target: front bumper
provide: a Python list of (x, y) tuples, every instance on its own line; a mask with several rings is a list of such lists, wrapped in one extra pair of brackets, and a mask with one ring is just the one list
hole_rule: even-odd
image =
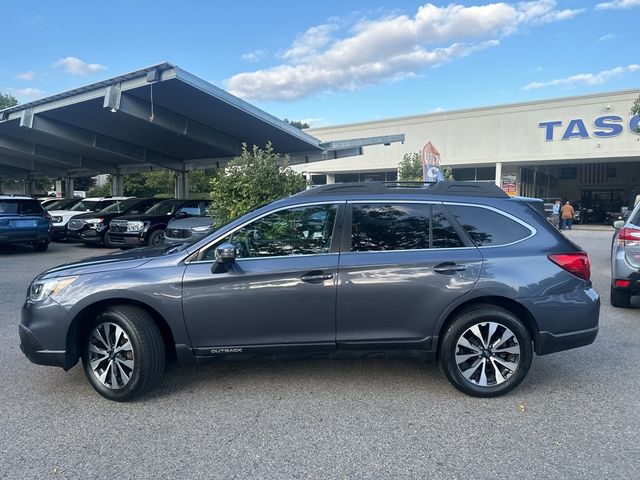
[(52, 240), (57, 241), (66, 239), (67, 235), (67, 226), (65, 225), (59, 226), (53, 225), (51, 231)]
[(87, 227), (86, 229), (80, 230), (75, 230), (69, 229), (67, 235), (68, 240), (86, 243), (84, 244), (94, 245), (102, 243), (104, 240), (106, 231), (98, 232), (94, 229)]
[(77, 363), (77, 355), (69, 355), (67, 344), (67, 333), (69, 329), (68, 311), (53, 300), (48, 299), (36, 304), (26, 301), (22, 308), (19, 326), (20, 346), (23, 353), (31, 362), (42, 365), (57, 366), (67, 370)]
[(146, 237), (145, 233), (132, 233), (128, 234), (120, 233), (108, 233), (107, 236), (108, 243), (110, 246), (123, 247), (138, 247), (146, 245)]

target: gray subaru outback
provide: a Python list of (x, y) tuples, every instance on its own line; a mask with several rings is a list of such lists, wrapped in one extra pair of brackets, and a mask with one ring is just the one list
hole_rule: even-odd
[(38, 276), (30, 286), (19, 327), (22, 351), (32, 362), (70, 369), (81, 359), (88, 380), (101, 395), (118, 402), (135, 398), (159, 382), (167, 361), (184, 363), (207, 359), (251, 359), (262, 355), (351, 357), (391, 354), (438, 361), (450, 382), (463, 393), (486, 398), (513, 390), (526, 377), (534, 353), (541, 355), (591, 344), (597, 336), (600, 300), (590, 281), (589, 256), (550, 225), (527, 201), (509, 197), (491, 183), (444, 182), (413, 188), (372, 182), (363, 184), (337, 184), (317, 187), (255, 210), (200, 239), (177, 246), (141, 249), (53, 268)]

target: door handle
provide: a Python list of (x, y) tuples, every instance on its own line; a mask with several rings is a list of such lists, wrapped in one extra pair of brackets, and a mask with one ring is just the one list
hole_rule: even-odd
[(301, 277), (301, 280), (308, 283), (321, 283), (327, 280), (334, 278), (334, 273), (326, 273), (319, 271), (311, 271)]
[(446, 262), (433, 267), (433, 271), (437, 273), (448, 274), (453, 274), (457, 272), (464, 271), (467, 269), (467, 265), (456, 264), (452, 262)]

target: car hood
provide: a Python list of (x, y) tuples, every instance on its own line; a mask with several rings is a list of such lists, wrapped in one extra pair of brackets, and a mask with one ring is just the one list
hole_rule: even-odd
[(168, 250), (167, 246), (153, 248), (140, 248), (101, 256), (93, 257), (77, 262), (61, 265), (48, 270), (42, 273), (38, 278), (50, 278), (74, 275), (80, 275), (92, 273), (100, 273), (118, 270), (130, 269), (139, 267), (147, 263), (153, 259), (162, 256)]
[(211, 226), (213, 222), (213, 218), (206, 216), (194, 216), (190, 217), (173, 220), (169, 223), (167, 228), (178, 229), (189, 229), (193, 227), (202, 226)]
[(117, 212), (110, 213), (90, 212), (86, 212), (88, 213), (83, 213), (74, 216), (74, 219), (87, 219), (100, 217), (101, 218), (110, 219), (123, 215), (122, 213), (115, 213)]
[(161, 222), (163, 221), (168, 222), (173, 217), (170, 215), (147, 215), (144, 214), (140, 215), (122, 215), (117, 217), (118, 220), (133, 221), (140, 221)]

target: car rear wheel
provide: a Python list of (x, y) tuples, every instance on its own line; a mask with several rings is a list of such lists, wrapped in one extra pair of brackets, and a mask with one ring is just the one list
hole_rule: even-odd
[(492, 397), (502, 395), (517, 387), (525, 379), (531, 364), (533, 353), (531, 338), (524, 324), (509, 311), (492, 305), (479, 305), (460, 313), (447, 330), (442, 341), (440, 356), (440, 365), (448, 380), (459, 390), (469, 395), (481, 397)]
[(38, 252), (42, 252), (47, 251), (49, 244), (48, 240), (43, 242), (39, 242), (34, 244), (33, 247), (34, 251)]
[(611, 285), (610, 292), (610, 302), (612, 306), (622, 308), (629, 308), (631, 303), (631, 296), (630, 292), (619, 289)]
[(148, 314), (137, 306), (113, 306), (99, 314), (88, 330), (83, 341), (83, 365), (86, 376), (95, 390), (101, 395), (111, 400), (124, 401), (133, 399), (143, 394), (155, 385), (162, 376), (165, 363), (165, 351), (161, 334), (157, 326)]

